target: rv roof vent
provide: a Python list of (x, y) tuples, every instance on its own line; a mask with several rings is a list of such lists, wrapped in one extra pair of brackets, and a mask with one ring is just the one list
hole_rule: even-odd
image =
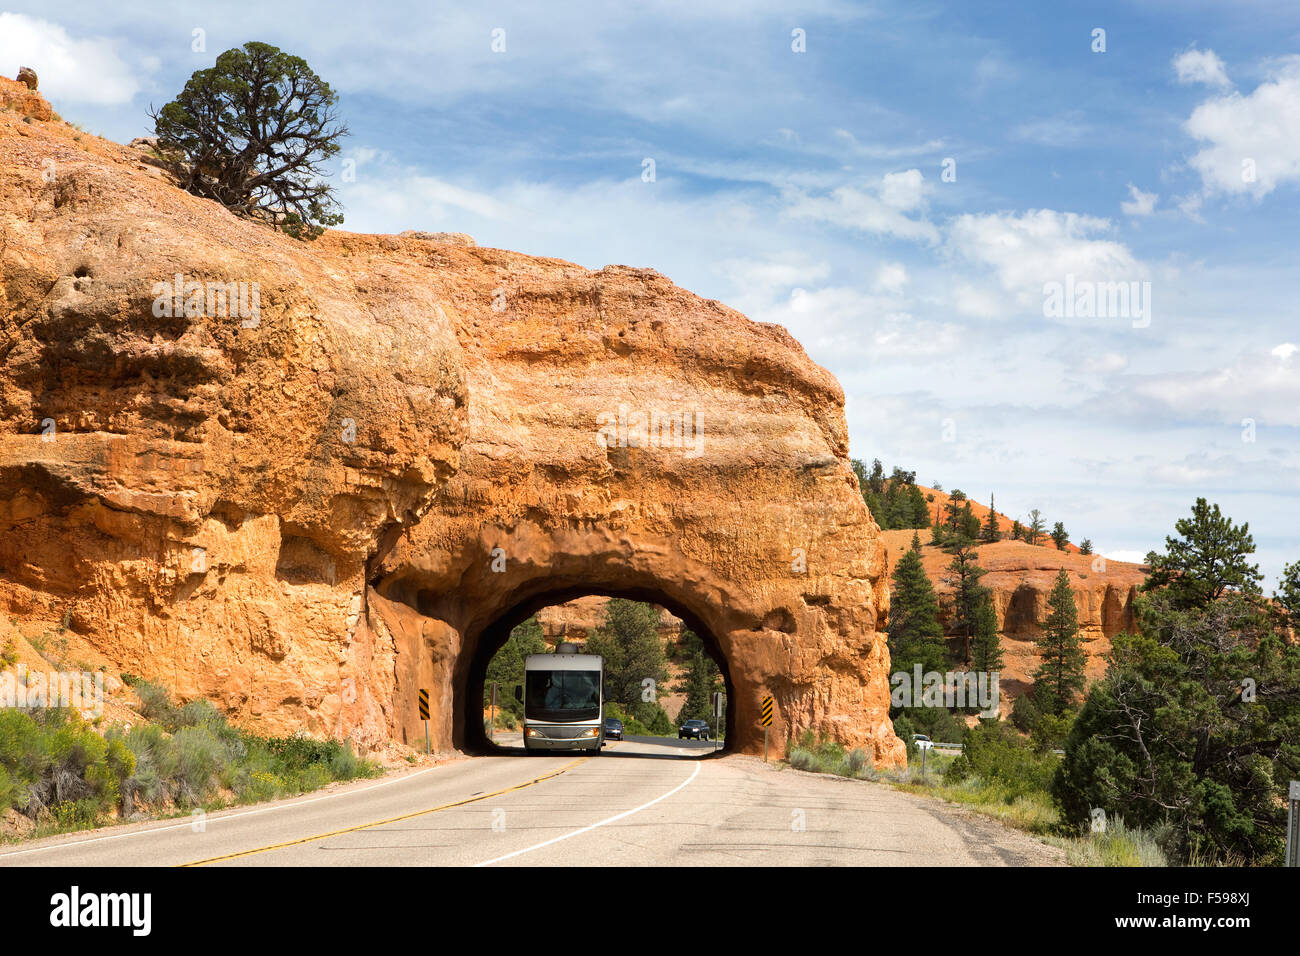
[(578, 647), (576, 644), (569, 642), (562, 642), (557, 645), (556, 653), (561, 654), (578, 654)]

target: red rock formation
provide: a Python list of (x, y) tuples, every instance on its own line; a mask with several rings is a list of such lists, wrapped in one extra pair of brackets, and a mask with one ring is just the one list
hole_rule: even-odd
[[(881, 538), (850, 473), (841, 388), (786, 332), (685, 292), (655, 272), (613, 265), (595, 273), (566, 262), (477, 247), (460, 235), (367, 236), (331, 231), (313, 244), (293, 241), (173, 188), (142, 153), (41, 120), (41, 98), (13, 100), (12, 83), (0, 92), (21, 109), (0, 114), (0, 605), (19, 617), (67, 619), (73, 634), (121, 669), (164, 681), (183, 697), (211, 697), (235, 717), (272, 733), (304, 728), (373, 745), (386, 738), (422, 739), (415, 690), (432, 690), (434, 746), (458, 744), (475, 730), (474, 678), (510, 625), (541, 605), (592, 591), (663, 603), (710, 642), (730, 670), (734, 747), (759, 748), (758, 704), (770, 692), (777, 701), (776, 740), (808, 727), (867, 750), (879, 765), (903, 759), (887, 717), (887, 650), (875, 627), (888, 605)], [(230, 298), (256, 289), (256, 310), (231, 313)]]
[[(1101, 676), (1105, 668), (1104, 658), (1115, 634), (1136, 629), (1133, 601), (1147, 575), (1144, 566), (1056, 550), (1054, 545), (1033, 546), (1017, 541), (1004, 540), (978, 547), (978, 564), (988, 572), (980, 582), (991, 589), (1001, 635), (1005, 662), (1000, 681), (1002, 695), (1009, 701), (1026, 690), (1040, 659), (1034, 640), (1041, 634), (1041, 623), (1048, 613), (1047, 601), (1061, 567), (1070, 574), (1082, 635), (1088, 640), (1086, 673), (1090, 680)], [(920, 531), (924, 569), (943, 600), (953, 589), (942, 581), (951, 556), (929, 542), (929, 531)], [(911, 545), (913, 530), (883, 531), (891, 571), (902, 552)], [(945, 613), (945, 625), (951, 629), (951, 616)]]

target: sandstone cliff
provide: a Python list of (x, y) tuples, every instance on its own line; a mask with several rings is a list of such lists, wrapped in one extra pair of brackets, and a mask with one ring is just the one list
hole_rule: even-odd
[(18, 619), (67, 622), (72, 640), (118, 668), (163, 681), (184, 697), (208, 697), (259, 730), (344, 735), (364, 745), (423, 736), (414, 701), (417, 687), (432, 690), (436, 748), (471, 741), (478, 721), (473, 685), (510, 626), (541, 606), (595, 591), (660, 602), (708, 639), (730, 669), (735, 747), (761, 747), (756, 711), (764, 694), (777, 699), (776, 740), (807, 727), (867, 748), (878, 764), (898, 763), (903, 751), (887, 720), (887, 650), (875, 626), (888, 607), (882, 540), (850, 472), (841, 388), (787, 333), (685, 292), (654, 271), (615, 265), (593, 272), (567, 262), (478, 247), (457, 234), (371, 236), (332, 231), (310, 245), (275, 234), (172, 187), (144, 154), (53, 122), (40, 95), (0, 82), (0, 608)]

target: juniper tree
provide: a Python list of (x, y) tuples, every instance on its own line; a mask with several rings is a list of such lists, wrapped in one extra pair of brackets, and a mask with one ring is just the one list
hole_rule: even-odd
[(316, 238), (326, 226), (343, 222), (329, 186), (323, 182), (321, 162), (339, 152), (339, 139), (349, 131), (337, 120), (337, 94), (301, 59), (266, 43), (250, 42), (220, 54), (213, 67), (194, 72), (177, 98), (150, 114), (155, 124), (158, 151), (183, 190), (218, 202), (239, 216), (263, 220), (301, 238)]

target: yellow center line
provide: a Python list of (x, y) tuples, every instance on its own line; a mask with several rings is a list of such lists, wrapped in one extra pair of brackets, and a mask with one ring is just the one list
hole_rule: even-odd
[(591, 758), (583, 757), (552, 771), (522, 783), (439, 806), (368, 823), (340, 829), (299, 839), (181, 864), (180, 867), (193, 867), (240, 858), (313, 842), (345, 834), (398, 822), (462, 806), (523, 789), (561, 775)]

